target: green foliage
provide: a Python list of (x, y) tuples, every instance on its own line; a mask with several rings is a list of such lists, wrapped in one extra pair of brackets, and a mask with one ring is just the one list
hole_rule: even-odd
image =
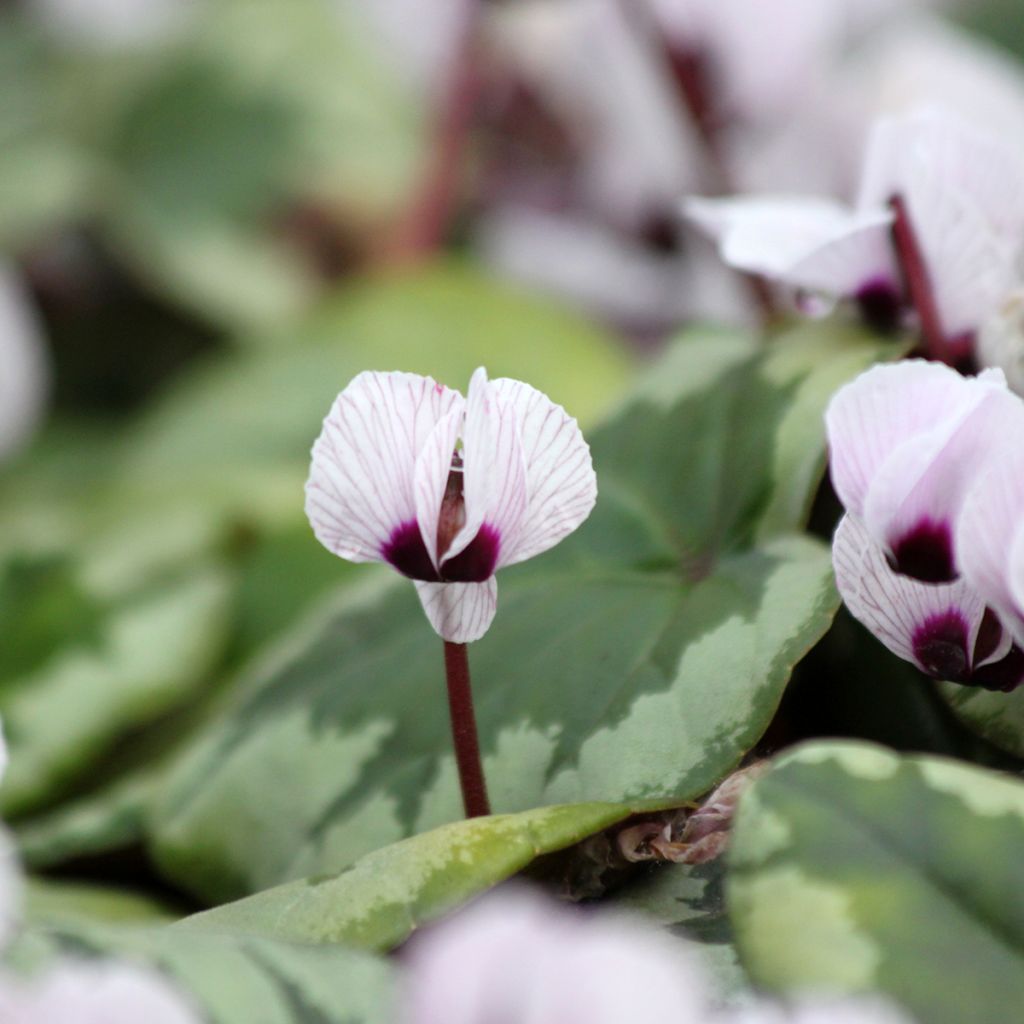
[[(602, 498), (589, 522), (553, 554), (501, 574), (498, 619), (472, 652), (482, 744), (496, 811), (513, 812), (547, 804), (595, 801), (666, 807), (714, 786), (759, 739), (776, 708), (792, 666), (825, 630), (837, 605), (826, 547), (797, 533), (823, 451), (820, 411), (839, 361), (847, 373), (872, 358), (874, 347), (847, 337), (781, 338), (767, 354), (742, 336), (704, 333), (681, 341), (613, 419), (590, 435)], [(381, 574), (306, 625), (241, 685), (251, 695), (212, 726), (170, 781), (153, 815), (154, 851), (166, 873), (208, 900), (235, 897), (305, 875), (337, 872), (373, 849), (460, 816), (460, 806), (441, 685), (440, 647), (407, 583)], [(252, 833), (268, 836), (255, 849)]]
[(187, 919), (180, 927), (205, 931), (231, 930), (308, 943), (337, 943), (384, 952), (399, 945), (416, 929), (525, 868), (536, 857), (562, 849), (627, 817), (629, 808), (619, 805), (584, 804), (564, 806), (456, 822), (370, 853), (339, 874), (288, 883)]
[(756, 982), (788, 995), (808, 988), (887, 992), (927, 1024), (1005, 1022), (1007, 1009), (1024, 1001), (1024, 818), (1024, 782), (939, 757), (900, 757), (868, 744), (816, 742), (787, 755), (743, 797), (733, 839), (727, 897), (742, 961)]

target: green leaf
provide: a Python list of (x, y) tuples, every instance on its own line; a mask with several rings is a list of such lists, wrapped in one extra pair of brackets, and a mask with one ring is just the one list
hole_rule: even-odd
[(928, 1024), (1003, 1024), (1008, 1007), (1024, 1002), (1024, 866), (1024, 782), (999, 774), (936, 757), (900, 757), (873, 745), (839, 742), (807, 744), (784, 758), (743, 797), (733, 839), (727, 895), (742, 961), (756, 982), (786, 994), (809, 988), (886, 992)]
[[(820, 413), (800, 412), (818, 426), (797, 433), (790, 420), (793, 395), (814, 393), (808, 381), (829, 372), (830, 336), (822, 333), (818, 347), (781, 340), (766, 354), (743, 336), (704, 333), (678, 344), (616, 417), (590, 435), (602, 498), (591, 520), (555, 553), (501, 573), (498, 619), (471, 653), (482, 747), (496, 811), (513, 812), (550, 804), (596, 801), (669, 806), (701, 794), (719, 782), (757, 741), (774, 714), (791, 668), (826, 630), (837, 604), (825, 545), (792, 533), (770, 534), (755, 545), (766, 510), (783, 523), (776, 496), (816, 485), (806, 467), (824, 451)], [(251, 695), (222, 720), (173, 774), (152, 816), (155, 855), (173, 879), (217, 902), (306, 875), (337, 871), (369, 851), (458, 817), (460, 809), (443, 688), (441, 645), (426, 623), (411, 586), (401, 579), (379, 586), (369, 577), (365, 591), (297, 631), (280, 653), (241, 684)], [(807, 495), (789, 503), (787, 530), (799, 527)], [(850, 371), (849, 339), (843, 338), (837, 356)], [(775, 459), (780, 429), (790, 456)], [(861, 359), (868, 361), (876, 347), (862, 341)], [(800, 435), (808, 451), (796, 457)]]
[(618, 908), (654, 919), (673, 934), (692, 943), (691, 947), (701, 958), (711, 979), (710, 989), (723, 1004), (730, 1005), (744, 1001), (750, 995), (750, 983), (739, 962), (731, 926), (727, 916), (724, 897), (724, 857), (701, 865), (666, 864), (649, 867), (642, 875), (614, 893), (611, 901)]
[(64, 925), (105, 923), (114, 924), (149, 924), (169, 922), (175, 918), (173, 912), (150, 897), (126, 890), (103, 886), (29, 877), (27, 881), (25, 919), (30, 925), (59, 926)]
[(1002, 750), (1018, 758), (1024, 758), (1024, 690), (1019, 689), (1011, 693), (1000, 693), (943, 682), (939, 687), (940, 692), (959, 719), (973, 731)]
[(87, 764), (107, 749), (123, 731), (150, 721), (180, 702), (200, 684), (221, 653), (226, 638), (229, 589), (224, 573), (212, 568), (193, 572), (101, 608), (102, 617), (80, 643), (72, 633), (67, 644), (54, 647), (46, 660), (6, 684), (0, 695), (0, 707), (11, 752), (11, 764), (3, 782), (2, 801), (6, 814), (22, 812), (52, 798), (54, 794), (74, 782)]
[(393, 1020), (393, 969), (384, 961), (359, 952), (333, 947), (312, 947), (229, 933), (205, 933), (172, 927), (117, 927), (70, 918), (52, 923), (45, 929), (35, 927), (20, 939), (13, 952), (14, 964), (43, 969), (56, 956), (122, 957), (147, 963), (168, 975), (173, 984), (190, 997), (202, 1013), (204, 1024), (386, 1024)]
[(563, 806), (456, 822), (366, 855), (340, 874), (295, 881), (194, 916), (181, 923), (180, 928), (207, 930), (231, 930), (300, 942), (337, 943), (384, 952), (402, 943), (412, 932), (521, 870), (538, 856), (563, 849), (629, 816), (630, 808), (621, 805), (583, 804)]

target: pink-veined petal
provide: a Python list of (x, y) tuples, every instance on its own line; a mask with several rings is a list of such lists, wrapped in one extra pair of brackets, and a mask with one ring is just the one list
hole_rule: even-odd
[(113, 962), (66, 961), (28, 981), (4, 979), (8, 1006), (14, 1006), (13, 1021), (17, 1024), (146, 1024), (202, 1024), (202, 1019), (185, 996), (177, 991), (167, 978), (153, 970), (130, 964)]
[(438, 583), (415, 581), (416, 589), (426, 615), (432, 627), (444, 640), (455, 643), (470, 643), (482, 637), (488, 630), (496, 612), (497, 602), (497, 582), (493, 576), (482, 582), (463, 583), (451, 582)]
[(996, 612), (1019, 644), (1024, 645), (1024, 450), (1012, 442), (1000, 460), (994, 460), (980, 476), (965, 501), (959, 518), (956, 538), (961, 569), (964, 578)]
[(893, 365), (874, 367), (844, 386), (833, 396), (825, 414), (830, 453), (830, 472), (837, 494), (847, 510), (862, 516), (868, 488), (880, 467), (899, 445), (924, 432), (960, 419), (976, 405), (991, 388), (998, 387), (998, 378), (988, 377), (966, 380), (949, 367), (920, 360), (910, 360)]
[(540, 391), (523, 382), (502, 378), (492, 382), (492, 388), (514, 412), (525, 460), (528, 501), (517, 544), (503, 552), (498, 565), (511, 564), (525, 560), (551, 548), (585, 522), (597, 501), (597, 483), (589, 448), (575, 419)]
[(934, 674), (934, 666), (922, 662), (922, 639), (926, 640), (929, 624), (955, 623), (963, 627), (964, 673), (970, 670), (970, 660), (985, 611), (985, 603), (965, 581), (936, 585), (922, 583), (894, 573), (888, 566), (881, 550), (862, 523), (855, 516), (846, 515), (835, 532), (832, 551), (837, 587), (850, 613), (872, 632), (887, 648), (899, 657), (916, 665), (923, 671)]
[(438, 528), (443, 500), (453, 461), (457, 441), (462, 431), (464, 420), (464, 413), (462, 407), (456, 407), (440, 420), (425, 443), (416, 461), (415, 474), (415, 494), (416, 516), (424, 543), (434, 568), (438, 569)]
[(719, 242), (723, 260), (736, 268), (766, 276), (789, 285), (839, 297), (853, 296), (866, 285), (879, 281), (895, 283), (898, 279), (890, 241), (891, 212), (883, 207), (857, 213), (829, 199), (780, 196), (751, 196), (725, 199), (692, 198), (685, 203), (686, 216)]
[(526, 470), (515, 412), (491, 386), (483, 368), (478, 368), (472, 376), (467, 399), (465, 423), (462, 435), (463, 487), (466, 520), (442, 558), (442, 570), (473, 544), (480, 548), (480, 576), (490, 575), (501, 561), (503, 553), (516, 545), (527, 504)]
[[(1024, 404), (1004, 387), (1000, 374), (998, 384), (989, 385), (987, 381), (965, 381), (976, 402), (963, 404), (935, 426), (899, 444), (872, 477), (863, 506), (863, 520), (870, 533), (901, 563), (900, 545), (911, 544), (907, 571), (926, 580), (948, 580), (959, 572), (955, 546), (956, 522), (966, 497), (989, 460), (1000, 458), (996, 440), (1024, 432)], [(937, 575), (928, 575), (927, 566), (917, 572), (912, 562), (921, 555), (912, 549), (936, 544), (936, 536), (945, 553), (923, 551), (926, 560), (937, 556), (948, 563)], [(930, 540), (922, 533), (935, 533)]]
[(415, 527), (416, 508), (414, 479), (416, 458), (439, 421), (464, 401), (460, 394), (436, 383), (430, 378), (408, 373), (365, 372), (357, 376), (338, 396), (313, 447), (311, 472), (306, 487), (306, 511), (318, 540), (336, 555), (356, 562), (385, 560), (385, 552), (396, 530)]

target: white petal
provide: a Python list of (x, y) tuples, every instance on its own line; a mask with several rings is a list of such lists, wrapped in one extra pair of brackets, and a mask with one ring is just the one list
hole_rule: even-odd
[(6, 981), (5, 988), (14, 987), (7, 997), (16, 1009), (14, 1019), (17, 1024), (151, 1024), (201, 1024), (201, 1017), (164, 976), (152, 970), (124, 963), (67, 961), (29, 982)]
[(431, 378), (407, 373), (361, 373), (339, 395), (324, 421), (323, 430), (313, 447), (311, 472), (306, 487), (306, 511), (318, 539), (332, 552), (351, 561), (381, 561), (383, 551), (396, 527), (415, 521), (416, 509), (414, 480), (416, 457), (440, 420), (463, 402), (461, 395), (434, 382)]
[(462, 407), (456, 407), (438, 422), (417, 457), (415, 469), (415, 494), (416, 516), (424, 543), (434, 567), (438, 568), (437, 544), (439, 519), (447, 483), (451, 470), (457, 441), (463, 429), (464, 413)]
[(897, 446), (872, 479), (864, 503), (863, 519), (875, 539), (891, 549), (924, 521), (946, 524), (949, 531), (953, 563), (957, 562), (954, 542), (956, 523), (967, 495), (990, 460), (999, 460), (1000, 443), (1005, 437), (1024, 436), (1024, 405), (1000, 383), (967, 379), (965, 383), (973, 401), (963, 403), (932, 428)]
[(515, 548), (527, 502), (526, 471), (515, 412), (491, 387), (483, 368), (478, 368), (470, 382), (463, 435), (464, 494), (466, 522), (453, 540), (443, 560), (448, 561), (465, 549), (485, 527), (498, 539), (498, 560), (503, 551)]
[(856, 212), (828, 199), (779, 196), (754, 196), (725, 199), (689, 199), (685, 205), (686, 215), (720, 243), (722, 258), (732, 266), (789, 284), (839, 297), (853, 295), (864, 285), (879, 280), (898, 281), (889, 236), (892, 215), (885, 207)]
[(898, 193), (904, 198), (910, 220), (926, 264), (945, 334), (950, 338), (979, 329), (1011, 282), (1014, 255), (1024, 229), (1024, 164), (1014, 151), (949, 114), (927, 109), (906, 116), (882, 119), (874, 128), (868, 145), (860, 201), (867, 206), (879, 206)]
[(850, 613), (864, 625), (893, 653), (925, 670), (915, 656), (913, 639), (917, 630), (931, 619), (952, 611), (959, 613), (968, 628), (967, 651), (972, 653), (986, 605), (963, 580), (944, 585), (924, 584), (895, 573), (889, 568), (881, 551), (862, 523), (853, 516), (847, 514), (840, 523), (833, 540), (833, 558), (837, 587)]
[(497, 580), (493, 577), (480, 583), (436, 583), (416, 581), (415, 585), (425, 613), (433, 628), (444, 640), (456, 643), (470, 643), (482, 637), (488, 630), (496, 612), (497, 600)]
[(13, 839), (6, 830), (0, 827), (0, 949), (4, 948), (14, 934), (21, 918), (23, 898), (23, 885), (20, 865)]
[(947, 366), (911, 359), (894, 365), (874, 367), (844, 386), (833, 396), (825, 415), (830, 452), (830, 472), (837, 493), (847, 510), (862, 516), (868, 488), (879, 469), (898, 445), (937, 427), (954, 424), (968, 414), (985, 395), (986, 390), (999, 386), (993, 379), (966, 380)]
[(514, 412), (525, 459), (528, 502), (518, 541), (514, 548), (502, 554), (499, 565), (513, 564), (548, 550), (573, 531), (588, 517), (597, 500), (597, 483), (589, 448), (574, 418), (540, 391), (521, 381), (504, 378), (492, 381), (492, 388)]
[(966, 498), (958, 523), (957, 542), (960, 565), (964, 577), (996, 612), (1019, 644), (1024, 645), (1024, 449), (1012, 444), (1001, 459), (991, 463)]

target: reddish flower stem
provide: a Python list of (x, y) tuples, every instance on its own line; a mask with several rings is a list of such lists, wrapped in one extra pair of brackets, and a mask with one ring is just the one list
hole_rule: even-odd
[(477, 66), (477, 43), (480, 0), (465, 0), (465, 8), (458, 46), (445, 92), (440, 103), (427, 167), (419, 188), (385, 249), (385, 259), (393, 264), (414, 262), (428, 256), (444, 243), (448, 227), (456, 207), (466, 147), (478, 99), (480, 78)]
[(904, 201), (901, 195), (894, 195), (889, 202), (894, 214), (892, 237), (905, 289), (918, 316), (923, 346), (927, 355), (934, 360), (947, 361), (947, 347), (930, 275)]
[(469, 671), (467, 645), (444, 641), (444, 652), (450, 717), (455, 753), (466, 818), (490, 815), (490, 810), (480, 753)]

